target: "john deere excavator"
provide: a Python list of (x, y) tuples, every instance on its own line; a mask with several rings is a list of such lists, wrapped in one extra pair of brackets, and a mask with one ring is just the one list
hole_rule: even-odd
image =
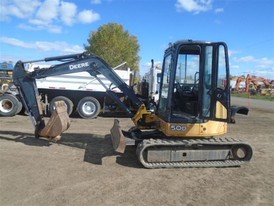
[[(223, 138), (219, 136), (227, 133), (227, 123), (235, 123), (234, 117), (236, 113), (248, 114), (248, 108), (230, 106), (230, 92), (228, 51), (226, 43), (221, 42), (210, 42), (186, 40), (187, 41), (178, 41), (169, 45), (164, 55), (159, 95), (159, 100), (156, 104), (156, 109), (152, 112), (144, 102), (139, 99), (131, 88), (124, 82), (117, 75), (105, 61), (96, 55), (85, 53), (46, 58), (38, 61), (58, 61), (62, 63), (46, 68), (39, 68), (32, 72), (26, 72), (23, 65), (28, 62), (17, 61), (13, 74), (13, 80), (18, 89), (25, 108), (33, 121), (36, 137), (59, 138), (62, 132), (69, 128), (70, 121), (66, 111), (66, 103), (56, 101), (55, 110), (46, 126), (42, 112), (39, 95), (35, 80), (50, 76), (86, 71), (103, 85), (110, 96), (127, 113), (136, 126), (127, 131), (122, 131), (118, 120), (114, 120), (114, 124), (110, 131), (114, 149), (123, 154), (128, 143), (137, 145), (137, 156), (143, 166), (147, 168), (192, 167), (222, 167), (237, 166), (249, 162), (252, 157), (252, 148), (248, 143), (232, 138)], [(120, 98), (98, 78), (99, 73), (103, 75), (121, 90), (131, 101), (135, 110), (128, 108)]]

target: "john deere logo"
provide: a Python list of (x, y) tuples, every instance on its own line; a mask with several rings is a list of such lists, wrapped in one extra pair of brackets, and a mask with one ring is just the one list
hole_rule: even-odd
[(83, 62), (85, 63), (75, 64), (69, 65), (69, 69), (71, 70), (78, 69), (85, 67), (88, 67), (89, 65), (89, 63), (87, 62)]

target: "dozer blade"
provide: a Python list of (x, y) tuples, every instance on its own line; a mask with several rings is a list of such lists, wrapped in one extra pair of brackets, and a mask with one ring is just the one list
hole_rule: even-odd
[(119, 124), (119, 120), (115, 119), (114, 122), (114, 124), (110, 131), (111, 132), (111, 136), (113, 147), (115, 151), (120, 153), (124, 153), (126, 145), (126, 139), (122, 132), (121, 128)]
[(39, 133), (40, 136), (46, 137), (50, 139), (58, 140), (60, 139), (60, 135), (69, 128), (70, 124), (70, 121), (69, 116), (67, 112), (67, 106), (64, 101), (56, 101), (55, 104), (55, 109), (50, 118), (47, 124)]

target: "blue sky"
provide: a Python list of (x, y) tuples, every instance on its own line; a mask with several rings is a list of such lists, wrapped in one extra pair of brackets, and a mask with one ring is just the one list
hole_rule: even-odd
[(67, 54), (82, 52), (90, 33), (97, 30), (101, 25), (115, 22), (123, 25), (125, 30), (128, 30), (130, 34), (137, 36), (141, 47), (139, 54), (141, 58), (140, 65), (141, 75), (148, 70), (151, 58), (159, 64), (162, 60), (164, 51), (167, 47), (169, 42), (173, 42), (182, 39), (188, 39), (214, 41), (223, 41), (227, 43), (229, 48), (231, 75), (245, 75), (250, 74), (264, 77), (270, 79), (274, 79), (274, 0), (268, 0), (77, 0), (0, 0), (0, 62), (9, 61), (42, 59), (46, 57)]

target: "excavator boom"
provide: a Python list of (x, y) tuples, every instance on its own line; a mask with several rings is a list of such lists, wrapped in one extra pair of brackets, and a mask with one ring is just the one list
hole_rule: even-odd
[[(51, 138), (49, 139), (59, 138), (62, 132), (63, 132), (69, 128), (70, 122), (68, 115), (66, 112), (66, 105), (64, 102), (60, 102), (55, 105), (55, 110), (46, 126), (42, 111), (42, 107), (40, 104), (40, 95), (39, 95), (36, 83), (36, 79), (52, 76), (86, 71), (92, 76), (96, 78), (105, 88), (108, 95), (116, 101), (121, 108), (125, 110), (130, 117), (134, 117), (134, 115), (131, 111), (118, 97), (115, 93), (105, 86), (103, 82), (96, 75), (102, 74), (107, 78), (129, 97), (137, 108), (143, 104), (135, 95), (133, 91), (112, 69), (104, 60), (97, 56), (87, 53), (80, 53), (82, 54), (67, 55), (63, 56), (51, 57), (40, 60), (27, 61), (27, 62), (18, 61), (14, 67), (13, 80), (19, 92), (19, 94), (26, 109), (33, 122), (35, 129), (35, 136), (37, 137), (41, 136)], [(59, 61), (63, 63), (46, 68), (38, 68), (31, 72), (27, 72), (24, 65), (27, 63), (37, 62), (39, 61)]]

